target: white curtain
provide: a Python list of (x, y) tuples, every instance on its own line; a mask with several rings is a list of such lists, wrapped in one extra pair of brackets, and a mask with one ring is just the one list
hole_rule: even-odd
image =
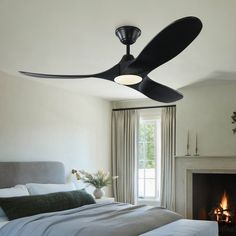
[(137, 155), (136, 147), (137, 137), (138, 115), (137, 111), (133, 110), (122, 110), (118, 111), (113, 111), (112, 114), (112, 175), (119, 176), (117, 180), (113, 185), (113, 191), (116, 201), (120, 202), (124, 202), (134, 204), (136, 203), (136, 164), (137, 160), (136, 153)]
[(161, 145), (161, 206), (162, 206), (170, 210), (175, 210), (175, 158), (174, 158), (176, 146), (176, 107), (167, 107), (162, 109), (161, 122), (161, 130), (162, 134)]

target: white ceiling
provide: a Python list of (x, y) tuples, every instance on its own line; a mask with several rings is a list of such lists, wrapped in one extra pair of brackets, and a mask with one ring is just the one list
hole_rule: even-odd
[[(119, 61), (125, 52), (125, 48), (114, 34), (115, 28), (122, 25), (131, 25), (138, 26), (142, 31), (142, 35), (131, 48), (132, 55), (137, 56), (144, 47), (157, 33), (174, 20), (182, 17), (191, 15), (199, 17), (203, 23), (203, 30), (194, 42), (183, 52), (172, 60), (150, 73), (150, 77), (154, 80), (176, 89), (207, 79), (213, 75), (216, 71), (220, 71), (223, 78), (225, 73), (235, 74), (236, 70), (236, 29), (235, 25), (236, 19), (236, 0), (180, 0), (176, 1), (170, 0), (118, 0), (39, 0), (0, 0), (0, 70), (13, 75), (19, 75), (17, 71), (21, 70), (45, 73), (70, 74), (87, 74), (99, 72), (109, 68)], [(133, 90), (108, 81), (96, 79), (70, 80), (51, 80), (34, 78), (34, 80), (82, 93), (98, 96), (111, 100), (142, 98), (145, 96)]]

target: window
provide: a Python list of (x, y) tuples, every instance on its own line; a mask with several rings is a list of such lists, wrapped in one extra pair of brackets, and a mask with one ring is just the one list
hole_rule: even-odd
[(160, 200), (160, 165), (161, 137), (161, 123), (160, 114), (150, 114), (146, 113), (140, 115), (139, 128), (138, 151), (138, 199), (158, 201)]

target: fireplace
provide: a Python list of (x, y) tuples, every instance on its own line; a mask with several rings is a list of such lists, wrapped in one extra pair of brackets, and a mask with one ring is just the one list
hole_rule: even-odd
[(218, 221), (219, 225), (220, 236), (230, 236), (236, 235), (236, 174), (220, 173), (192, 173), (192, 207), (193, 219), (204, 220), (213, 220)]

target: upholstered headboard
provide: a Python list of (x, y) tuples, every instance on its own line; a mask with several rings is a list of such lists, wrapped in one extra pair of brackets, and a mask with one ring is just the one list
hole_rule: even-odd
[(65, 183), (65, 174), (64, 165), (59, 162), (0, 162), (0, 188), (5, 188), (15, 186), (16, 184), (37, 183), (53, 183), (58, 184)]

